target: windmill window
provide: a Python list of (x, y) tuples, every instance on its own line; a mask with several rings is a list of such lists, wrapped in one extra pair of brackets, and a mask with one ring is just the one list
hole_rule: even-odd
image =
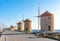
[(51, 30), (51, 26), (49, 24), (48, 29), (50, 32)]
[(50, 19), (50, 17), (47, 18)]

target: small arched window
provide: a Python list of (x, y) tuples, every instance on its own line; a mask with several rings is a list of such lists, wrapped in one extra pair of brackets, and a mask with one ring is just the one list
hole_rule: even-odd
[(50, 17), (47, 18), (50, 19)]
[(51, 30), (51, 26), (49, 24), (48, 29), (50, 32)]

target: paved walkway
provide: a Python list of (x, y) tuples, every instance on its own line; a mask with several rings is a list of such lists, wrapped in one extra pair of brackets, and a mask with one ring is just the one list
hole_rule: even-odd
[[(6, 35), (6, 38), (5, 37), (5, 35), (2, 35), (2, 37), (0, 37), (0, 41), (5, 41), (5, 40), (6, 39), (6, 41), (57, 41), (58, 40), (54, 40), (45, 38), (38, 38), (32, 34), (21, 34), (19, 35)], [(4, 33), (5, 33), (5, 32), (4, 31)], [(9, 31), (9, 33), (10, 33), (10, 32)], [(15, 33), (15, 32), (14, 31), (14, 33)], [(12, 33), (11, 32), (11, 34), (12, 34)]]

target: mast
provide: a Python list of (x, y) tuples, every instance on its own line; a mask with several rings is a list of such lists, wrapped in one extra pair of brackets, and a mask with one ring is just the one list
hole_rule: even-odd
[(26, 34), (26, 31), (24, 27), (24, 15), (23, 13), (22, 20), (23, 24), (23, 28)]
[(24, 13), (22, 17), (22, 22), (24, 22)]
[(39, 33), (40, 23), (40, 10), (39, 1), (38, 3), (38, 31)]

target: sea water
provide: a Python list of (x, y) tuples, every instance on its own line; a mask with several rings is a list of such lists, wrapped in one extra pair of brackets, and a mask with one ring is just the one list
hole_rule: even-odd
[[(37, 32), (42, 30), (34, 29), (33, 28), (32, 32)], [(60, 32), (60, 30), (54, 30), (54, 32)]]

